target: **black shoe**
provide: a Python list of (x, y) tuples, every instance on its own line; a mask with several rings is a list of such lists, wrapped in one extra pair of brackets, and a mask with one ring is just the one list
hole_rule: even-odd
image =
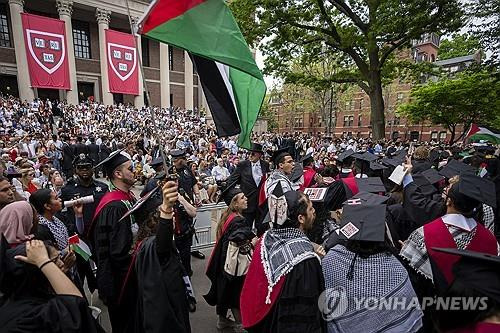
[(191, 255), (194, 257), (198, 259), (205, 259), (205, 255), (201, 252), (196, 250), (197, 251), (193, 251), (192, 250)]
[(194, 313), (196, 310), (196, 303), (197, 303), (195, 298), (191, 297), (188, 297), (188, 302), (189, 312)]

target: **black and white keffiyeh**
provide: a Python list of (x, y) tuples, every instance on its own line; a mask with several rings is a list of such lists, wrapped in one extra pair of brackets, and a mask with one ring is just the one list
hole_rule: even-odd
[(67, 229), (63, 222), (54, 216), (52, 221), (48, 220), (43, 216), (39, 214), (39, 224), (47, 226), (53, 235), (58, 247), (59, 251), (64, 250), (68, 245), (68, 239), (69, 237)]
[(314, 251), (312, 244), (301, 230), (294, 228), (284, 228), (282, 229), (273, 229), (269, 230), (263, 235), (261, 245), (261, 258), (268, 283), (268, 291), (266, 299), (266, 304), (271, 304), (270, 296), (274, 286), (278, 283), (280, 279), (291, 271), (294, 266), (309, 258), (317, 258), (319, 262), (321, 260)]

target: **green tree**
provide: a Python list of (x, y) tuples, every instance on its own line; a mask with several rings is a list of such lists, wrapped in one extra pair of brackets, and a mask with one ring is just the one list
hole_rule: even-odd
[[(396, 73), (397, 63), (396, 51), (409, 46), (411, 41), (419, 38), (425, 33), (445, 34), (458, 30), (463, 22), (461, 4), (460, 0), (349, 0), (235, 0), (230, 3), (233, 11), (248, 42), (254, 45), (263, 42), (262, 50), (266, 58), (266, 72), (286, 78), (290, 75), (290, 64), (298, 59), (304, 62), (320, 63), (325, 56), (338, 57), (340, 68), (329, 81), (339, 83), (355, 83), (367, 93), (370, 99), (373, 135), (376, 140), (385, 136), (384, 104), (382, 92), (382, 83), (384, 79), (391, 80)], [(319, 82), (325, 78), (318, 78)]]
[(464, 56), (472, 54), (480, 50), (481, 46), (479, 39), (470, 35), (466, 34), (456, 34), (450, 39), (443, 39), (440, 44), (438, 56), (438, 60), (444, 60), (456, 57)]
[(451, 134), (450, 142), (454, 143), (463, 138), (465, 131), (458, 135), (456, 131), (459, 124), (464, 124), (464, 131), (468, 129), (472, 123), (486, 123), (494, 126), (498, 122), (500, 111), (500, 82), (499, 77), (484, 71), (479, 72), (467, 72), (461, 73), (455, 77), (445, 77), (439, 80), (430, 82), (413, 88), (410, 97), (411, 101), (399, 107), (398, 112), (414, 123), (429, 121), (436, 125), (441, 125), (447, 128)]
[(479, 39), (484, 50), (491, 52), (489, 63), (494, 66), (500, 64), (500, 0), (471, 0), (468, 7), (468, 15), (472, 18), (470, 26), (474, 35)]

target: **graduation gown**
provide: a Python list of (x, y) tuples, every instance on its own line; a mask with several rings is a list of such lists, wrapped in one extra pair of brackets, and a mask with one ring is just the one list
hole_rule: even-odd
[(135, 260), (135, 269), (138, 293), (136, 313), (136, 332), (158, 332), (187, 333), (191, 332), (189, 318), (189, 309), (185, 286), (183, 280), (182, 265), (173, 244), (173, 220), (160, 219), (156, 236), (148, 238), (142, 242), (137, 252)]
[(47, 332), (60, 333), (86, 332), (84, 333), (105, 332), (96, 322), (93, 318), (87, 303), (84, 298), (70, 295), (57, 295), (48, 300), (37, 298), (25, 298), (12, 301), (0, 308), (0, 329), (2, 333), (14, 332), (19, 333), (26, 332), (49, 333)]
[[(293, 267), (292, 271), (281, 279), (285, 279), (277, 298), (273, 303), (272, 307), (264, 318), (254, 326), (246, 328), (249, 333), (260, 332), (264, 333), (277, 332), (281, 333), (294, 332), (306, 333), (313, 332), (326, 332), (325, 325), (318, 307), (318, 299), (320, 295), (324, 290), (324, 280), (320, 263), (316, 258), (310, 258), (305, 260)], [(242, 297), (241, 302), (246, 302)]]
[(226, 259), (228, 246), (230, 241), (238, 243), (252, 240), (255, 236), (243, 217), (233, 214), (231, 214), (226, 221), (229, 221), (220, 238), (217, 242), (212, 252), (207, 268), (206, 274), (212, 283), (209, 292), (204, 297), (208, 304), (214, 306), (218, 305), (218, 315), (225, 315), (224, 310), (232, 308), (239, 308), (240, 302), (240, 296), (245, 276), (237, 277), (229, 276), (224, 270), (224, 266)]

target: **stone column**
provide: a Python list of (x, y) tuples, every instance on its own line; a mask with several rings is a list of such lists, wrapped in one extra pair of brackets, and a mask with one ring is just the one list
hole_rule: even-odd
[(185, 61), (184, 76), (185, 98), (185, 109), (189, 110), (193, 110), (194, 105), (193, 100), (194, 93), (193, 90), (193, 64), (188, 54), (185, 50), (184, 55)]
[[(134, 104), (136, 108), (140, 109), (140, 108), (144, 107), (145, 103), (144, 94), (144, 84), (141, 69), (138, 62), (137, 66), (138, 74), (138, 91), (139, 95), (135, 96), (134, 100)], [(137, 34), (137, 25), (140, 19), (139, 17), (131, 17), (133, 29), (132, 34), (135, 36), (136, 40), (137, 57), (140, 57), (142, 65), (143, 64), (142, 53), (141, 35)], [(144, 64), (143, 67), (144, 69)]]
[(105, 34), (105, 30), (109, 28), (109, 23), (110, 19), (111, 11), (103, 9), (96, 8), (96, 16), (98, 25), (99, 33), (100, 64), (101, 81), (102, 89), (102, 97), (101, 102), (105, 105), (113, 105), (113, 96), (109, 89), (109, 85), (107, 67), (107, 56)]
[(160, 80), (161, 102), (161, 108), (167, 108), (171, 106), (170, 95), (170, 78), (169, 71), (170, 73), (169, 62), (170, 64), (169, 57), (169, 46), (164, 43), (160, 43)]
[(24, 43), (24, 37), (22, 25), (21, 13), (23, 12), (24, 0), (9, 0), (9, 4), (12, 27), (12, 33), (15, 51), (15, 55), (17, 68), (17, 79), (19, 95), (20, 99), (30, 101), (34, 100), (34, 91), (31, 86), (26, 55), (26, 51)]
[(77, 85), (76, 70), (74, 48), (72, 29), (72, 23), (71, 19), (73, 4), (73, 0), (57, 0), (57, 6), (59, 14), (60, 19), (64, 21), (65, 23), (67, 50), (69, 70), (70, 86), (70, 90), (66, 91), (66, 98), (68, 103), (74, 105), (78, 104), (78, 90)]

